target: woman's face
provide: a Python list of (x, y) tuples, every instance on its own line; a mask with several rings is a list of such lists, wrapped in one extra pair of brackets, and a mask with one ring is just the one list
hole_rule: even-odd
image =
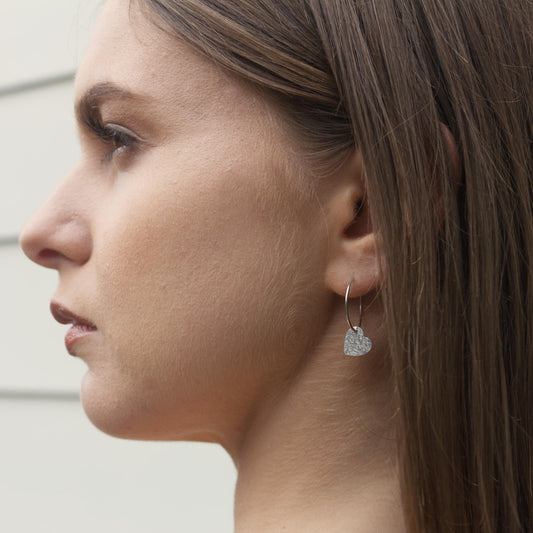
[(75, 92), (81, 151), (80, 159), (56, 191), (27, 224), (22, 237), (23, 248), (33, 260), (59, 271), (60, 281), (53, 301), (95, 325), (95, 330), (77, 326), (69, 341), (69, 351), (89, 365), (82, 386), (82, 401), (87, 414), (98, 427), (117, 436), (140, 438), (225, 440), (237, 437), (247, 417), (267, 397), (276, 393), (304, 354), (314, 326), (323, 319), (314, 312), (326, 296), (320, 280), (326, 243), (320, 207), (310, 191), (310, 178), (303, 173), (292, 141), (281, 126), (280, 119), (265, 100), (227, 75), (188, 47), (159, 29), (130, 0), (108, 0), (76, 79)]

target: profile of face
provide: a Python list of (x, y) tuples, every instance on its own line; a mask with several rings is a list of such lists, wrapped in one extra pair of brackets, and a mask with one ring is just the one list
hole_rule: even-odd
[(305, 354), (312, 330), (324, 319), (317, 311), (329, 296), (319, 281), (327, 254), (324, 221), (296, 147), (273, 104), (158, 27), (134, 1), (107, 0), (75, 82), (75, 102), (81, 148), (80, 159), (53, 194), (27, 224), (20, 239), (25, 252), (34, 262), (59, 271), (59, 285), (54, 296), (56, 315), (73, 323), (78, 316), (95, 327), (78, 326), (67, 342), (71, 354), (82, 359), (88, 366), (82, 385), (82, 405), (94, 424), (112, 435), (131, 438), (221, 440), (239, 431), (263, 399), (277, 392)]

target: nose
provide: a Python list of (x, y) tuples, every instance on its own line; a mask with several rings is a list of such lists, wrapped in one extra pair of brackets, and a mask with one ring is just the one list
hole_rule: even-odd
[(86, 213), (78, 207), (80, 202), (69, 190), (68, 184), (62, 184), (34, 214), (26, 223), (20, 235), (20, 244), (25, 254), (34, 262), (44, 267), (60, 270), (63, 265), (74, 264), (81, 265), (87, 262), (91, 256), (92, 246), (92, 241)]

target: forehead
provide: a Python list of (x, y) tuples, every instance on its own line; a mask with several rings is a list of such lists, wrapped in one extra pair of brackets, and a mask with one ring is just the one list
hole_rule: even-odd
[(227, 100), (229, 93), (242, 92), (243, 87), (218, 67), (203, 57), (189, 46), (157, 27), (138, 4), (129, 0), (107, 0), (95, 28), (88, 48), (77, 75), (75, 87), (77, 101), (94, 86), (100, 84), (113, 84), (136, 94), (149, 95), (155, 101), (165, 105), (193, 107), (208, 98), (212, 105)]

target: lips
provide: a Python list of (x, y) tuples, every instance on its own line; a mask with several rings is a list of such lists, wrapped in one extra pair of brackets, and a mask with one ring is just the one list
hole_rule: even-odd
[(72, 324), (65, 337), (65, 344), (68, 351), (73, 356), (73, 347), (76, 342), (97, 330), (96, 326), (88, 320), (74, 313), (67, 308), (56, 302), (52, 301), (50, 305), (50, 310), (56, 321), (62, 324)]

